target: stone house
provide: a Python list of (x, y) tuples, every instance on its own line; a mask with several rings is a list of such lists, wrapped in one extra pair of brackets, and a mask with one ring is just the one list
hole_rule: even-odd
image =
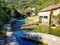
[[(58, 18), (53, 18), (58, 16), (59, 13), (60, 15), (60, 4), (54, 4), (56, 5), (51, 5), (39, 11), (38, 15), (39, 17), (40, 24), (42, 24), (46, 25), (44, 24), (49, 25), (50, 20), (53, 24), (59, 25), (58, 24)], [(53, 16), (54, 16), (54, 17), (53, 17)]]

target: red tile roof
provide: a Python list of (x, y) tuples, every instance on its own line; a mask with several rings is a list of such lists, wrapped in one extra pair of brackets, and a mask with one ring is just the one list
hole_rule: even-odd
[(55, 4), (57, 5), (51, 5), (39, 11), (41, 12), (53, 10), (59, 8), (60, 8), (60, 4)]

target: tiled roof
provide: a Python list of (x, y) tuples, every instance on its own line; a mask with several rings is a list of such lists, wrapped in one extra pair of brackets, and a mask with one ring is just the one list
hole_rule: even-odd
[(47, 11), (53, 10), (59, 8), (60, 8), (60, 4), (55, 4), (57, 5), (51, 5), (39, 11), (42, 11), (40, 12)]

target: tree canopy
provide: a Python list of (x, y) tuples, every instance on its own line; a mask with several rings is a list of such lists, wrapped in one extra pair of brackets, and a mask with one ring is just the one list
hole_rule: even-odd
[[(32, 7), (30, 8), (34, 7), (35, 9), (35, 13), (37, 14), (39, 10), (46, 7), (50, 5), (56, 4), (60, 4), (60, 0), (0, 0), (0, 25), (8, 22), (11, 16), (14, 17), (19, 17), (19, 15), (22, 16), (22, 15), (26, 15), (27, 13), (27, 17), (30, 13), (28, 9), (28, 7)], [(1, 25), (0, 27), (1, 29)], [(20, 14), (21, 13), (23, 14)]]
[(26, 13), (25, 10), (29, 7), (35, 7), (36, 9), (35, 13), (36, 13), (41, 9), (50, 5), (57, 4), (59, 4), (60, 2), (60, 0), (8, 0), (4, 2), (14, 5), (14, 7), (21, 11), (21, 12), (25, 14)]

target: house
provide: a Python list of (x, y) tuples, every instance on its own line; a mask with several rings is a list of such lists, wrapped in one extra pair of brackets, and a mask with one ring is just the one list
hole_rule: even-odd
[[(38, 16), (39, 16), (39, 20), (40, 24), (44, 24), (49, 25), (50, 24), (50, 20), (53, 24), (56, 24), (57, 26), (58, 22), (58, 18), (53, 18), (58, 16), (59, 13), (60, 15), (60, 4), (54, 4), (56, 5), (51, 5), (39, 11)], [(53, 17), (53, 16), (54, 16), (54, 17)]]

